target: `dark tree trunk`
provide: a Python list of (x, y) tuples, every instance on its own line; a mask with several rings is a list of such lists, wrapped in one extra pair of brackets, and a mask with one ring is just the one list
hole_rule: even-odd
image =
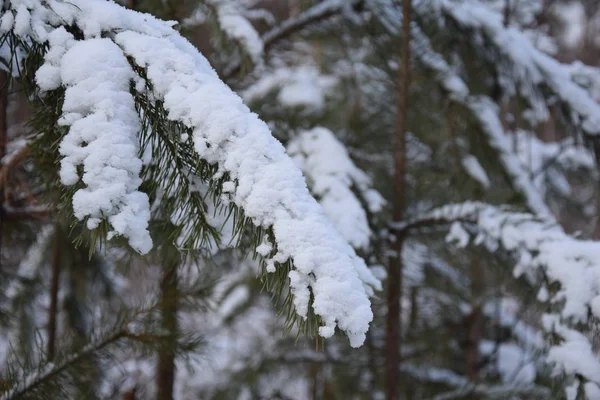
[[(385, 366), (386, 386), (386, 400), (398, 400), (400, 391), (400, 373), (401, 333), (402, 329), (401, 325), (402, 271), (402, 261), (401, 257), (403, 244), (403, 237), (399, 233), (391, 245), (393, 252), (389, 259), (387, 286), (387, 304), (388, 312), (386, 324)], [(400, 222), (404, 219), (405, 197), (405, 176), (406, 172), (405, 157), (405, 135), (407, 128), (408, 97), (410, 78), (410, 27), (412, 8), (412, 0), (403, 0), (403, 27), (398, 79), (397, 106), (397, 114), (395, 134), (396, 138), (394, 155), (395, 165), (393, 204), (393, 221)]]
[(50, 305), (48, 313), (48, 332), (47, 355), (48, 360), (53, 360), (55, 356), (56, 344), (57, 323), (58, 311), (58, 302), (59, 282), (61, 266), (61, 237), (59, 229), (57, 225), (55, 235), (55, 245), (53, 254), (51, 276), (50, 299)]
[(178, 327), (177, 318), (178, 289), (177, 282), (177, 265), (170, 265), (164, 268), (161, 284), (161, 306), (162, 326), (165, 332), (168, 332), (168, 340), (161, 347), (159, 353), (157, 371), (157, 399), (164, 400), (173, 400), (173, 392), (175, 373), (175, 351)]

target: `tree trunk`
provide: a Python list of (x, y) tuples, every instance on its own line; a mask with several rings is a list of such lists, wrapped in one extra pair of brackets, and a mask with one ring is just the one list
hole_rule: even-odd
[(310, 373), (312, 377), (312, 400), (319, 400), (323, 398), (324, 385), (323, 363), (313, 363), (310, 367)]
[(410, 294), (411, 302), (411, 309), (409, 321), (411, 322), (409, 327), (410, 331), (414, 333), (416, 331), (419, 312), (418, 305), (418, 288), (419, 287), (415, 286), (411, 288)]
[[(397, 110), (395, 148), (394, 154), (395, 168), (393, 202), (393, 220), (398, 223), (404, 219), (405, 183), (405, 135), (407, 128), (407, 117), (410, 76), (410, 27), (412, 7), (412, 0), (403, 0), (403, 27), (397, 88)], [(400, 375), (399, 371), (401, 347), (401, 320), (402, 276), (402, 261), (401, 257), (403, 244), (403, 237), (399, 233), (391, 245), (393, 252), (389, 259), (387, 286), (387, 302), (388, 312), (386, 324), (385, 366), (386, 384), (386, 400), (398, 400), (400, 391)]]
[(160, 347), (157, 370), (157, 399), (164, 400), (173, 400), (173, 391), (175, 372), (175, 349), (177, 338), (177, 328), (178, 330), (177, 317), (178, 290), (177, 283), (177, 265), (172, 264), (164, 268), (161, 284), (161, 306), (162, 326), (165, 332), (168, 332), (168, 340)]
[(136, 400), (136, 390), (135, 388), (133, 389), (123, 394), (123, 400)]
[(55, 235), (55, 245), (53, 255), (51, 276), (50, 299), (50, 305), (48, 313), (48, 332), (47, 357), (49, 361), (53, 360), (55, 356), (56, 344), (57, 323), (58, 311), (58, 302), (59, 282), (61, 266), (61, 237), (59, 228), (57, 225)]

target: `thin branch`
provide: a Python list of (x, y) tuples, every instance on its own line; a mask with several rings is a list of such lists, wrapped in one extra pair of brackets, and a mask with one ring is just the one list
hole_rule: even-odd
[[(32, 148), (28, 145), (26, 145), (16, 152), (17, 153), (12, 154), (8, 162), (4, 163), (0, 168), (0, 193), (4, 193), (2, 192), (6, 182), (9, 169), (15, 166), (26, 158)], [(2, 198), (4, 197), (2, 194)]]
[(43, 220), (48, 219), (52, 214), (51, 210), (44, 207), (37, 207), (17, 208), (5, 207), (4, 210), (3, 217), (6, 221), (29, 220)]
[(539, 386), (532, 384), (507, 384), (488, 386), (490, 385), (485, 385), (469, 384), (469, 385), (435, 396), (432, 400), (448, 400), (466, 398), (474, 396), (478, 398), (487, 397), (501, 398), (505, 399), (514, 396), (523, 395), (534, 396), (535, 398), (544, 399), (550, 398), (551, 392), (548, 388)]
[[(348, 6), (355, 8), (359, 6), (364, 0), (350, 0), (348, 5), (344, 1), (332, 0), (326, 0), (303, 12), (299, 16), (290, 18), (265, 33), (262, 38), (265, 56), (267, 55), (272, 47), (281, 41), (300, 31), (308, 26), (321, 22), (341, 13)], [(238, 60), (224, 70), (222, 78), (224, 80), (231, 79), (241, 71), (241, 62)]]
[(22, 378), (10, 389), (0, 397), (0, 400), (7, 400), (16, 399), (38, 388), (45, 383), (53, 379), (65, 371), (70, 367), (89, 356), (115, 342), (123, 338), (127, 338), (129, 334), (127, 330), (123, 329), (97, 342), (87, 345), (80, 351), (71, 355), (58, 364), (51, 363), (47, 363), (39, 372), (35, 372), (28, 376)]
[[(7, 114), (8, 96), (9, 76), (6, 71), (0, 71), (0, 149), (0, 161), (5, 156), (6, 148), (6, 144), (8, 139), (7, 130)], [(2, 251), (3, 223), (4, 216), (3, 215), (4, 192), (2, 184), (4, 174), (0, 174), (0, 256)], [(0, 268), (1, 266), (1, 259), (0, 261)]]

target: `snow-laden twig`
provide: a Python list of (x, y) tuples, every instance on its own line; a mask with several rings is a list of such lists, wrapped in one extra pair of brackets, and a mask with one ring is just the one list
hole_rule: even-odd
[[(140, 175), (142, 163), (139, 157), (139, 143), (137, 137), (140, 127), (139, 118), (134, 106), (134, 100), (129, 90), (130, 82), (134, 77), (133, 70), (117, 45), (109, 39), (91, 39), (77, 42), (64, 28), (58, 28), (49, 35), (50, 50), (46, 56), (46, 63), (36, 72), (37, 85), (43, 90), (54, 90), (61, 86), (66, 87), (63, 115), (59, 121), (59, 125), (68, 126), (70, 130), (61, 143), (59, 151), (62, 156), (60, 175), (62, 184), (70, 186), (82, 181), (87, 187), (78, 190), (73, 197), (74, 215), (81, 220), (87, 218), (88, 229), (95, 229), (104, 218), (108, 219), (113, 229), (109, 235), (121, 235), (129, 239), (130, 246), (142, 254), (148, 253), (153, 245), (147, 228), (150, 217), (148, 195), (137, 190), (142, 182)], [(83, 167), (83, 175), (78, 174), (78, 167)]]
[[(382, 285), (327, 219), (318, 203), (310, 196), (303, 177), (280, 143), (272, 137), (267, 126), (243, 104), (241, 99), (220, 80), (205, 58), (167, 23), (102, 0), (73, 0), (68, 3), (58, 1), (12, 0), (6, 15), (15, 15), (11, 33), (24, 40), (51, 44), (46, 59), (51, 67), (38, 71), (38, 82), (46, 91), (61, 85), (68, 90), (63, 120), (73, 130), (80, 120), (87, 128), (74, 131), (75, 136), (64, 142), (63, 154), (72, 158), (63, 164), (63, 182), (73, 184), (77, 175), (72, 166), (84, 165), (84, 182), (92, 189), (101, 188), (108, 172), (125, 188), (117, 193), (116, 215), (125, 210), (135, 217), (125, 222), (138, 221), (122, 227), (115, 218), (108, 217), (115, 231), (129, 236), (130, 242), (141, 251), (147, 250), (148, 240), (142, 234), (145, 229), (147, 200), (137, 190), (137, 155), (123, 165), (124, 160), (104, 159), (105, 149), (91, 152), (81, 145), (106, 141), (118, 158), (136, 148), (133, 116), (129, 108), (131, 93), (122, 86), (134, 82), (137, 91), (152, 88), (150, 95), (164, 107), (170, 121), (181, 124), (190, 129), (196, 155), (217, 167), (216, 180), (227, 174), (231, 179), (226, 188), (232, 200), (256, 226), (272, 230), (274, 238), (272, 260), (278, 264), (293, 260), (293, 268), (288, 274), (296, 313), (307, 319), (310, 306), (323, 322), (319, 330), (321, 336), (330, 337), (337, 327), (346, 332), (353, 346), (361, 346), (373, 315), (368, 297)], [(103, 201), (92, 199), (96, 208), (76, 209), (83, 216), (91, 216), (93, 226), (105, 211)], [(83, 34), (83, 40), (76, 40), (64, 30), (64, 25), (78, 26)], [(102, 123), (106, 131), (87, 129), (90, 118)], [(132, 74), (129, 60), (136, 70), (143, 69), (143, 76)], [(131, 193), (138, 197), (128, 205)], [(108, 67), (114, 67), (117, 74), (107, 72)], [(122, 109), (116, 109), (112, 102), (122, 105)], [(97, 168), (87, 179), (90, 168)]]
[[(294, 304), (299, 315), (306, 317), (312, 291), (314, 311), (324, 319), (325, 326), (320, 328), (321, 336), (330, 337), (336, 325), (348, 333), (354, 346), (361, 343), (372, 315), (367, 298), (373, 287), (378, 288), (380, 284), (329, 223), (313, 198), (308, 194), (302, 175), (285, 152), (283, 146), (271, 136), (267, 126), (242, 103), (241, 99), (219, 80), (212, 69), (195, 65), (194, 56), (180, 50), (180, 36), (160, 38), (129, 31), (116, 34), (115, 40), (136, 63), (146, 69), (156, 97), (163, 98), (171, 119), (182, 123), (194, 130), (195, 149), (201, 158), (218, 165), (221, 173), (228, 173), (236, 185), (231, 191), (233, 200), (257, 226), (273, 227), (277, 249), (274, 260), (282, 263), (292, 257), (296, 268), (289, 275), (295, 299)], [(197, 57), (201, 55), (194, 50)]]
[[(332, 17), (340, 14), (349, 8), (356, 6), (364, 0), (325, 0), (303, 12), (299, 15), (286, 20), (271, 29), (262, 35), (262, 41), (264, 45), (264, 50), (267, 54), (271, 47), (278, 43), (278, 42), (311, 25), (328, 19)], [(239, 60), (228, 67), (223, 74), (223, 79), (227, 80), (232, 77), (240, 71), (241, 65)]]
[(295, 67), (283, 67), (275, 69), (268, 74), (266, 74), (251, 85), (241, 94), (246, 102), (259, 101), (268, 95), (278, 90), (277, 100), (282, 106), (292, 108), (299, 107), (303, 107), (308, 110), (318, 112), (322, 111), (326, 98), (333, 87), (337, 84), (337, 80), (334, 76), (323, 75), (317, 67), (309, 65), (303, 65)]

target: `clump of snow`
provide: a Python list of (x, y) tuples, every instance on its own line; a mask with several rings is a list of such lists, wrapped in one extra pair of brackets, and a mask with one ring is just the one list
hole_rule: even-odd
[(446, 237), (446, 241), (450, 243), (455, 243), (458, 248), (464, 248), (469, 242), (469, 234), (462, 226), (459, 222), (454, 222), (450, 227), (449, 233)]
[(534, 383), (536, 376), (536, 371), (535, 366), (530, 354), (525, 351), (518, 345), (514, 343), (502, 343), (498, 344), (487, 341), (481, 342), (481, 352), (485, 355), (492, 355), (495, 351), (496, 367), (503, 383)]
[(357, 189), (363, 200), (375, 205), (368, 210), (379, 208), (382, 201), (380, 194), (370, 188), (370, 178), (352, 162), (343, 144), (339, 142), (332, 132), (326, 128), (318, 127), (308, 131), (303, 131), (289, 142), (287, 150), (296, 164), (305, 175), (313, 194), (317, 197), (327, 216), (333, 223), (340, 233), (353, 247), (365, 249), (369, 246), (371, 233), (366, 213), (359, 197), (354, 193), (353, 189)]
[(550, 11), (560, 20), (563, 26), (563, 32), (561, 36), (561, 40), (566, 47), (574, 48), (581, 44), (581, 40), (585, 33), (586, 18), (584, 5), (576, 2), (571, 2), (569, 3), (561, 3), (553, 4)]
[(42, 90), (52, 90), (62, 86), (66, 87), (63, 111), (59, 124), (70, 128), (60, 145), (59, 151), (62, 156), (60, 175), (62, 184), (69, 186), (74, 185), (81, 180), (86, 187), (77, 190), (73, 197), (74, 214), (80, 220), (87, 218), (88, 229), (95, 229), (103, 219), (107, 217), (113, 229), (108, 236), (119, 235), (125, 236), (133, 248), (144, 255), (152, 248), (152, 241), (147, 229), (150, 217), (149, 203), (147, 195), (137, 190), (142, 182), (140, 175), (142, 163), (138, 156), (139, 146), (137, 136), (140, 125), (133, 98), (129, 91), (129, 86), (134, 74), (130, 65), (118, 46), (108, 39), (93, 39), (77, 42), (61, 27), (49, 34), (50, 49), (46, 56), (46, 63), (39, 70), (36, 76), (36, 82)]
[(256, 30), (246, 17), (242, 15), (243, 10), (236, 0), (209, 0), (208, 3), (216, 14), (220, 26), (228, 37), (240, 43), (245, 51), (250, 57), (254, 63), (260, 65), (263, 61), (264, 45), (260, 36)]
[(546, 315), (543, 320), (545, 329), (555, 333), (563, 337), (564, 341), (551, 347), (548, 354), (548, 361), (556, 364), (558, 368), (558, 372), (562, 372), (572, 375), (578, 374), (584, 377), (590, 381), (598, 384), (600, 377), (600, 363), (597, 358), (589, 340), (581, 333), (569, 328), (562, 324), (557, 315)]
[(514, 140), (516, 153), (522, 164), (530, 173), (535, 184), (541, 193), (545, 193), (550, 185), (562, 195), (567, 196), (571, 194), (571, 187), (564, 172), (581, 169), (585, 170), (592, 177), (598, 177), (593, 153), (582, 145), (574, 142), (573, 138), (568, 138), (558, 142), (543, 142), (530, 132), (520, 130), (515, 133)]
[(338, 83), (334, 77), (322, 75), (318, 68), (308, 65), (303, 65), (296, 67), (281, 67), (264, 76), (250, 86), (243, 94), (244, 99), (249, 102), (260, 100), (272, 92), (278, 91), (277, 99), (280, 104), (286, 107), (304, 107), (311, 110), (318, 110), (322, 109), (329, 90)]
[(485, 170), (481, 165), (475, 156), (469, 154), (463, 157), (461, 161), (463, 166), (465, 170), (468, 174), (485, 188), (490, 188), (490, 181)]

